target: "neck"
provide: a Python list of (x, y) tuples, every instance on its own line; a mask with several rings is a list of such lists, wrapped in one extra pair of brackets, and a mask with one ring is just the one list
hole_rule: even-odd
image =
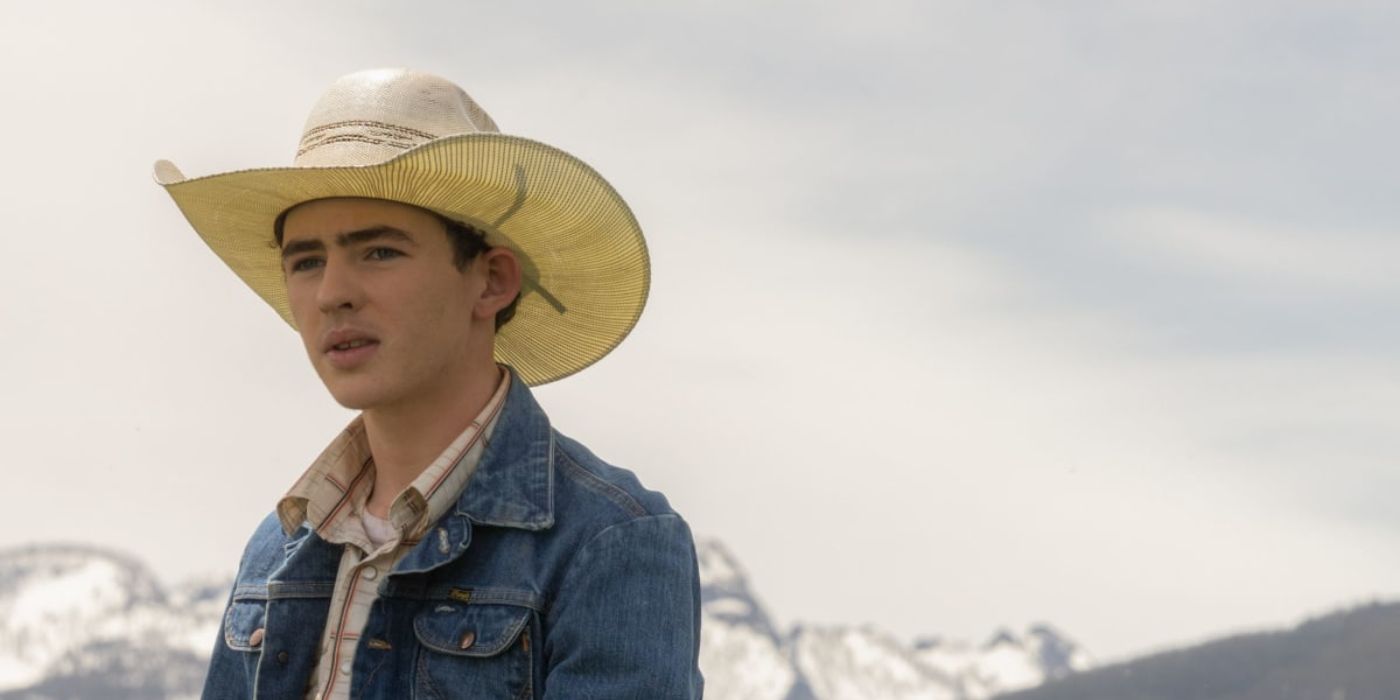
[(474, 368), (461, 381), (444, 381), (439, 384), (441, 390), (430, 396), (417, 397), (413, 402), (367, 409), (362, 415), (366, 436), (375, 465), (374, 489), (366, 506), (372, 514), (386, 519), (393, 500), (418, 477), (479, 414), (496, 390), (502, 378), (501, 370), (491, 361), (482, 366)]

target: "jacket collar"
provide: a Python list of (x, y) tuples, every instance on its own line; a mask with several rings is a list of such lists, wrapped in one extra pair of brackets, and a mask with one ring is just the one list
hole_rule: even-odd
[[(471, 543), (473, 524), (539, 531), (553, 527), (553, 471), (554, 435), (547, 417), (528, 388), (512, 370), (510, 374), (510, 386), (491, 438), (455, 506), (423, 534), (423, 538), (394, 567), (394, 574), (423, 572), (435, 569), (462, 555)], [(307, 580), (317, 577), (335, 579), (338, 547), (328, 544), (305, 525), (285, 543), (286, 560), (283, 568), (272, 575), (279, 580)], [(302, 546), (308, 541), (316, 541), (317, 547)]]
[(457, 501), (457, 514), (476, 524), (535, 530), (547, 529), (553, 525), (553, 455), (555, 444), (549, 419), (514, 370), (509, 373), (511, 383), (497, 423), (478, 465)]
[(548, 419), (524, 383), (511, 371), (511, 384), (495, 428), (477, 466), (458, 499), (455, 510), (443, 516), (423, 534), (423, 539), (394, 566), (393, 575), (432, 571), (461, 556), (471, 544), (473, 524), (543, 531), (553, 525), (553, 464), (554, 438)]

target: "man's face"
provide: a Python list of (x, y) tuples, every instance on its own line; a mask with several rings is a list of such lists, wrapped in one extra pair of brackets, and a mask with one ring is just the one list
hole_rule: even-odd
[(292, 313), (313, 366), (335, 399), (347, 408), (368, 409), (408, 405), (424, 399), (463, 378), (470, 367), (467, 344), (472, 332), (472, 308), (487, 283), (475, 259), (463, 272), (453, 264), (453, 248), (441, 222), (426, 212), (406, 205), (379, 200), (342, 198), (312, 201), (290, 210), (283, 225), (283, 267)]

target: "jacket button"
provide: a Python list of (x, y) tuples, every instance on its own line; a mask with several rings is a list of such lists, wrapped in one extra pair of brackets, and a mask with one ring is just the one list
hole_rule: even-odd
[(263, 628), (255, 629), (250, 636), (248, 642), (249, 646), (258, 646), (262, 643), (265, 633)]
[(474, 644), (476, 636), (474, 631), (468, 631), (462, 637), (459, 645), (461, 649), (468, 649)]
[(284, 650), (279, 652), (276, 656), (278, 663), (284, 665), (288, 662), (289, 656), (288, 652)]

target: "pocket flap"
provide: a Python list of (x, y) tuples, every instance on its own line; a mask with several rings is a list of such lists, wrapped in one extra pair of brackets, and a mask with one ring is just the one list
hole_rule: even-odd
[(227, 646), (233, 649), (243, 651), (257, 651), (261, 645), (261, 638), (258, 645), (252, 644), (252, 638), (255, 632), (264, 628), (267, 600), (234, 600), (226, 612), (224, 620), (224, 636)]
[(417, 617), (414, 624), (415, 634), (420, 643), (438, 652), (461, 656), (485, 657), (497, 655), (514, 643), (527, 623), (531, 610), (526, 607), (498, 604), (435, 603)]

